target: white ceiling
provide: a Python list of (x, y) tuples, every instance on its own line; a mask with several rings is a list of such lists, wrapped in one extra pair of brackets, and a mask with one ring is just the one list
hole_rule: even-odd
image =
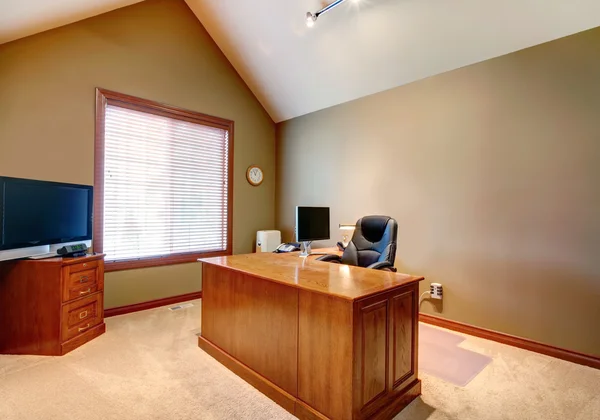
[[(275, 121), (281, 121), (457, 68), (591, 28), (600, 26), (600, 0), (350, 0), (320, 17), (313, 28), (306, 28), (304, 17), (307, 11), (316, 11), (325, 4), (317, 0), (185, 0)], [(0, 0), (0, 43), (6, 42), (135, 3), (141, 0)]]
[(588, 29), (600, 25), (600, 0), (350, 0), (320, 17), (313, 28), (306, 28), (304, 17), (307, 11), (314, 12), (322, 6), (320, 0), (185, 0), (274, 120), (278, 122), (464, 66)]

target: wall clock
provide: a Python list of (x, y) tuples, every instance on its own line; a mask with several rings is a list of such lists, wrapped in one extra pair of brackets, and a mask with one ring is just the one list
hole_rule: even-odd
[(263, 182), (264, 176), (262, 169), (256, 165), (250, 165), (247, 170), (246, 177), (249, 183), (254, 186), (258, 186), (259, 185)]

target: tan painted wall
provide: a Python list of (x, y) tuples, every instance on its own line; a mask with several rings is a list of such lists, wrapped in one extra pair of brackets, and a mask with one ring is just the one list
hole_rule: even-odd
[[(322, 205), (331, 207), (333, 240), (341, 239), (336, 224), (352, 222), (366, 214), (388, 214), (399, 221), (399, 246), (396, 263), (401, 271), (425, 275), (424, 291), (432, 281), (445, 285), (444, 317), (600, 356), (600, 105), (600, 28), (501, 57), (278, 124), (277, 201), (278, 226), (291, 235), (295, 205)], [(420, 309), (432, 314), (432, 305), (426, 301)]]
[[(256, 230), (274, 228), (274, 210), (275, 127), (272, 121), (184, 2), (177, 0), (150, 0), (60, 28), (0, 46), (0, 175), (77, 183), (92, 184), (94, 177), (93, 165), (95, 88), (101, 87), (229, 119), (235, 120), (234, 167), (234, 218), (233, 246), (236, 253), (251, 252)], [(113, 307), (201, 290), (201, 278), (198, 264), (187, 264), (175, 266), (107, 273), (105, 307)], [(266, 175), (264, 183), (255, 189), (245, 181), (245, 170), (252, 162), (261, 165)]]

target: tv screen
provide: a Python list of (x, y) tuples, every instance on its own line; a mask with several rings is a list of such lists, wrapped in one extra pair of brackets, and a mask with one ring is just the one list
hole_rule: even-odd
[(93, 194), (91, 186), (57, 183), (4, 177), (0, 177), (0, 250), (5, 250), (78, 241), (90, 240), (92, 236), (92, 224)]
[(296, 219), (297, 241), (301, 242), (305, 241), (324, 240), (330, 239), (330, 213), (328, 207), (304, 207), (298, 206), (296, 209)]

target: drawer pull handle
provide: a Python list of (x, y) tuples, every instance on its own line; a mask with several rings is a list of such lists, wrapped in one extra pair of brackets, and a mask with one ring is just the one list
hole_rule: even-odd
[(87, 276), (80, 276), (79, 282), (82, 283), (86, 283), (89, 279), (89, 277)]
[(90, 325), (90, 324), (89, 322), (86, 326), (78, 328), (78, 332), (82, 332), (88, 329), (89, 329)]
[(84, 262), (83, 267), (87, 267), (87, 263), (85, 263)]
[(88, 310), (84, 311), (79, 314), (79, 318), (82, 319), (86, 318), (88, 315), (88, 311), (86, 311)]
[(88, 288), (88, 289), (84, 291), (80, 291), (80, 293), (78, 294), (83, 295), (90, 293), (91, 292), (91, 288)]

